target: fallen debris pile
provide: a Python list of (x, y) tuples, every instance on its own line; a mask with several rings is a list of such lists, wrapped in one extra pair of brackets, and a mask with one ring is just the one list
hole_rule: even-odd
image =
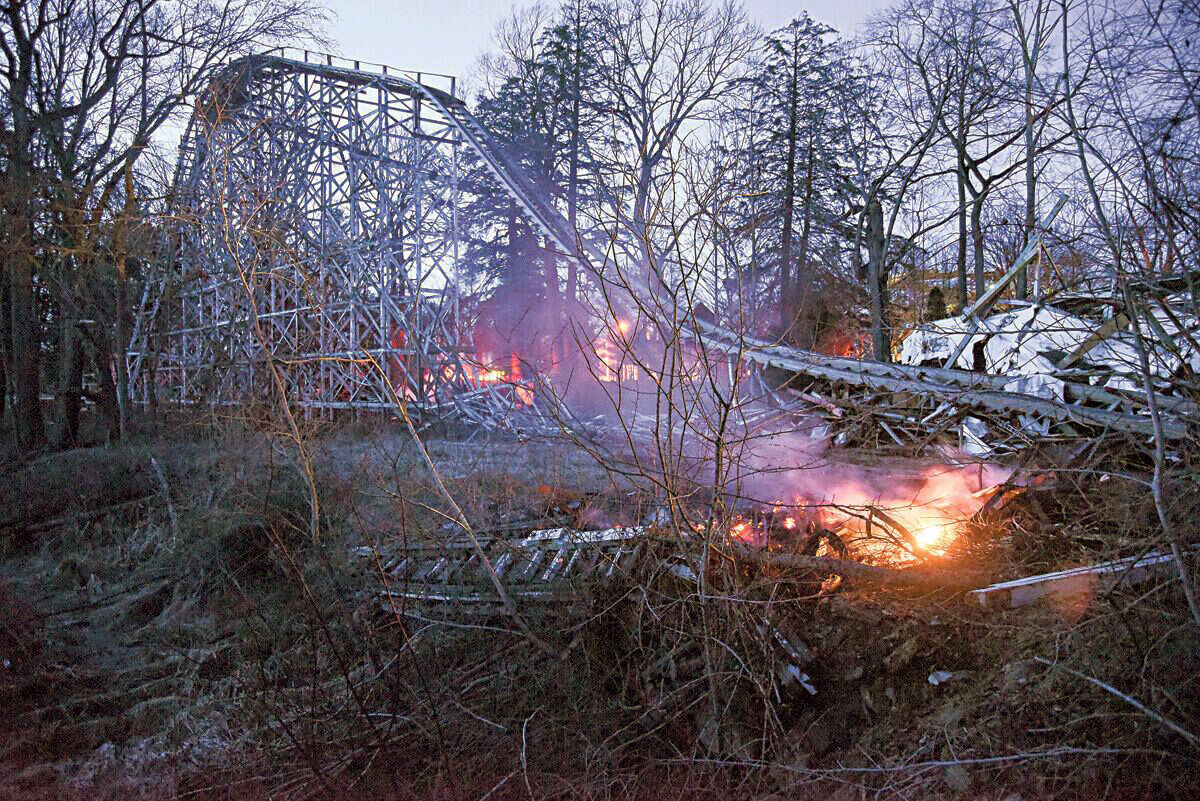
[[(386, 551), (360, 550), (383, 574), (386, 589), (373, 597), (372, 605), (412, 632), (437, 624), (491, 631), (503, 631), (505, 611), (491, 587), (485, 556), (526, 617), (563, 654), (561, 663), (543, 655), (538, 663), (547, 675), (580, 663), (602, 667), (609, 704), (630, 719), (611, 736), (621, 747), (653, 737), (667, 744), (698, 743), (699, 752), (722, 758), (751, 757), (772, 741), (796, 741), (810, 759), (819, 760), (870, 744), (883, 748), (904, 709), (925, 709), (911, 721), (920, 731), (949, 731), (964, 744), (954, 758), (990, 753), (986, 740), (964, 737), (966, 709), (1000, 698), (1036, 698), (1046, 682), (1038, 665), (976, 635), (982, 622), (1040, 598), (1084, 598), (1086, 605), (1149, 578), (1171, 579), (1169, 560), (1156, 554), (987, 586), (987, 562), (965, 560), (959, 551), (949, 558), (889, 567), (856, 561), (854, 555), (808, 554), (784, 542), (767, 549), (720, 536), (705, 551), (702, 538), (648, 523), (588, 530), (566, 526), (474, 533), (484, 547), (481, 555), (464, 539), (450, 539), (448, 547), (413, 543)], [(1003, 630), (1016, 632), (1060, 618), (1060, 605), (1013, 610)], [(988, 532), (979, 525), (972, 538), (992, 550), (1002, 547), (1002, 525)], [(480, 704), (497, 689), (472, 683)], [(936, 762), (941, 752), (933, 747), (921, 757)], [(468, 673), (485, 681), (478, 667)], [(1043, 499), (1054, 490), (1039, 487)]]
[(899, 362), (909, 366), (950, 367), (976, 371), (999, 378), (1010, 391), (1071, 403), (1088, 400), (1134, 411), (1145, 406), (1145, 388), (1142, 380), (1139, 347), (1144, 347), (1159, 406), (1175, 414), (1194, 418), (1198, 412), (1194, 402), (1180, 394), (1180, 377), (1200, 371), (1200, 350), (1196, 338), (1200, 333), (1200, 321), (1189, 312), (1190, 300), (1181, 294), (1162, 295), (1144, 315), (1143, 330), (1135, 334), (1119, 296), (1075, 294), (1052, 298), (1047, 303), (1011, 304), (1011, 309), (973, 321), (962, 315), (919, 325), (902, 343)]
[[(881, 587), (944, 591), (968, 589), (967, 578), (940, 563), (911, 562), (900, 568), (857, 562), (833, 532), (819, 530), (808, 538), (815, 544), (824, 540), (824, 555), (797, 552), (777, 542), (773, 549), (749, 546), (737, 539), (645, 524), (588, 530), (565, 527), (516, 530), (510, 525), (495, 531), (452, 535), (444, 541), (357, 548), (355, 554), (371, 563), (385, 585), (375, 596), (377, 607), (391, 618), (447, 622), (502, 618), (510, 614), (543, 614), (550, 609), (591, 609), (595, 601), (620, 590), (654, 594), (660, 603), (692, 603), (692, 599), (742, 593), (746, 586), (782, 582), (808, 586), (819, 596), (830, 596), (847, 580)], [(773, 698), (798, 688), (813, 696), (819, 691), (804, 668), (813, 660), (812, 651), (769, 611), (755, 612), (754, 631), (772, 660), (771, 679)], [(698, 640), (677, 645), (670, 655), (673, 678), (679, 679), (678, 661), (701, 650)], [(881, 513), (879, 526), (891, 519)]]
[[(779, 391), (763, 381), (762, 394), (805, 404), (807, 412), (824, 416), (837, 441), (876, 447), (892, 442), (907, 447), (946, 443), (976, 454), (1012, 451), (1050, 440), (1067, 441), (1113, 433), (1145, 440), (1155, 432), (1145, 395), (1083, 384), (1063, 383), (1070, 401), (1015, 391), (1007, 377), (953, 369), (834, 357), (770, 343), (697, 320), (694, 336), (713, 351), (788, 375)], [(1164, 436), (1176, 441), (1185, 439), (1200, 420), (1191, 404), (1179, 399), (1163, 399), (1160, 410)]]

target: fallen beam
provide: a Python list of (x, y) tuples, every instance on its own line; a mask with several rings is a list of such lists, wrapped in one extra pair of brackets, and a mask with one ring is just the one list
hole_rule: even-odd
[(1119, 587), (1128, 586), (1174, 571), (1174, 556), (1169, 553), (1156, 553), (1145, 556), (1127, 558), (1090, 566), (1080, 567), (1013, 580), (974, 590), (970, 593), (982, 607), (989, 609), (1004, 609), (1020, 607), (1051, 597), (1060, 598), (1107, 592)]
[(823, 574), (836, 574), (844, 578), (864, 580), (896, 586), (959, 588), (970, 586), (959, 576), (949, 571), (924, 568), (892, 568), (866, 564), (849, 560), (800, 554), (788, 552), (773, 552), (735, 543), (731, 546), (733, 554), (737, 560), (779, 569), (812, 571)]
[(1075, 350), (1061, 361), (1057, 366), (1059, 370), (1067, 370), (1089, 352), (1114, 334), (1127, 328), (1130, 323), (1130, 319), (1123, 314), (1118, 314), (1113, 317), (1107, 319), (1093, 332), (1079, 344)]
[(965, 333), (947, 361), (947, 365), (954, 365), (978, 332), (981, 324), (981, 318), (997, 301), (1005, 289), (1026, 267), (1033, 258), (1041, 245), (1041, 232), (1049, 227), (1068, 200), (1068, 195), (1062, 193), (1052, 210), (1038, 223), (1037, 232), (1029, 241), (1005, 275), (984, 290), (973, 304), (963, 311), (963, 316), (971, 325)]

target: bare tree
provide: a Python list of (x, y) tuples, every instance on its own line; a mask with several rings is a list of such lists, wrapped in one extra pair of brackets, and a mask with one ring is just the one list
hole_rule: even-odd
[(670, 227), (653, 218), (655, 192), (669, 191), (670, 166), (682, 139), (694, 134), (699, 124), (711, 118), (717, 103), (729, 92), (755, 42), (755, 32), (740, 6), (729, 0), (714, 8), (702, 0), (620, 0), (607, 7), (598, 20), (601, 41), (607, 45), (601, 71), (603, 102), (611, 116), (613, 138), (616, 143), (613, 168), (632, 190), (631, 224), (635, 250), (646, 272), (647, 285), (655, 292), (661, 291), (662, 276), (656, 272), (663, 252), (670, 250)]
[(901, 264), (922, 235), (944, 221), (906, 218), (911, 191), (946, 172), (933, 158), (935, 147), (946, 124), (946, 114), (954, 93), (951, 80), (932, 85), (921, 69), (913, 69), (910, 36), (921, 42), (926, 34), (907, 25), (902, 14), (878, 18), (860, 43), (863, 61), (860, 90), (843, 94), (839, 109), (854, 142), (849, 151), (853, 169), (847, 180), (849, 192), (857, 196), (854, 253), (856, 260), (863, 247), (867, 252), (865, 268), (860, 270), (869, 294), (874, 358), (885, 361), (891, 358), (891, 324), (889, 320), (889, 279), (894, 266)]
[[(126, 256), (109, 248), (126, 240), (123, 232), (136, 216), (133, 173), (142, 156), (152, 150), (152, 137), (209, 82), (215, 71), (229, 58), (279, 41), (309, 38), (325, 13), (309, 0), (232, 0), (216, 5), (200, 0), (40, 0), (5, 5), (0, 41), (12, 131), (6, 153), (10, 183), (27, 185), (34, 175), (45, 177), (45, 209), (35, 216), (32, 196), (12, 212), (29, 224), (13, 227), (19, 234), (10, 241), (9, 278), (12, 308), (10, 348), (18, 404), (13, 413), (18, 442), (32, 448), (45, 440), (40, 408), (39, 351), (42, 338), (33, 309), (34, 278), (51, 258), (60, 270), (46, 270), (43, 280), (55, 276), (55, 290), (67, 318), (60, 324), (67, 359), (74, 359), (77, 320), (88, 293), (82, 289), (93, 269), (103, 262), (116, 271), (117, 301), (111, 339), (123, 431), (128, 390), (122, 353), (128, 341), (128, 277)], [(68, 418), (77, 413), (67, 406)]]
[[(1022, 97), (1024, 114), (1025, 198), (1023, 244), (1027, 244), (1035, 234), (1037, 218), (1037, 186), (1040, 131), (1035, 101), (1040, 100), (1044, 105), (1050, 102), (1043, 82), (1038, 73), (1051, 46), (1055, 29), (1062, 18), (1053, 13), (1053, 4), (1047, 0), (1007, 0), (1012, 17), (1012, 27), (1003, 26), (1008, 30), (1021, 55), (1022, 73)], [(1028, 295), (1027, 272), (1022, 268), (1015, 281), (1015, 292), (1020, 299)], [(1057, 84), (1049, 94), (1056, 94)]]
[[(1155, 384), (1164, 380), (1163, 348), (1181, 363), (1169, 382), (1193, 394), (1200, 388), (1189, 354), (1200, 350), (1191, 334), (1173, 318), (1164, 302), (1157, 311), (1149, 299), (1137, 296), (1132, 284), (1170, 269), (1195, 263), (1196, 251), (1182, 244), (1181, 229), (1195, 231), (1182, 208), (1195, 207), (1197, 192), (1195, 178), (1200, 155), (1196, 148), (1195, 79), (1200, 63), (1195, 51), (1180, 51), (1175, 33), (1200, 31), (1200, 8), (1188, 2), (1167, 6), (1140, 2), (1073, 6), (1069, 0), (1060, 0), (1063, 79), (1066, 119), (1092, 207), (1092, 220), (1110, 259), (1109, 275), (1130, 323), (1139, 376), (1154, 427), (1152, 472), (1149, 483), (1162, 536), (1172, 551), (1193, 621), (1200, 626), (1200, 603), (1169, 494), (1172, 483), (1184, 486), (1196, 479), (1191, 467), (1169, 461)], [(1079, 73), (1095, 72), (1088, 91), (1080, 89)], [(1191, 302), (1196, 303), (1196, 284), (1189, 278)], [(1075, 66), (1074, 55), (1083, 55), (1083, 67)], [(1160, 316), (1175, 330), (1167, 331)]]

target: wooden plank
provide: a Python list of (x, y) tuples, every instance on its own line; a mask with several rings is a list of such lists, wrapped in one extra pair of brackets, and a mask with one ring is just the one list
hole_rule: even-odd
[(1032, 259), (1040, 246), (1043, 231), (1047, 230), (1068, 200), (1068, 196), (1063, 193), (1047, 216), (1038, 225), (1036, 234), (1028, 243), (1005, 275), (985, 289), (975, 302), (964, 310), (962, 316), (969, 321), (970, 326), (945, 364), (952, 368), (980, 328), (980, 316), (986, 314), (999, 298), (1003, 292)]
[(971, 591), (971, 595), (986, 609), (1003, 609), (1020, 607), (1050, 597), (1065, 597), (1106, 592), (1121, 586), (1136, 584), (1155, 576), (1169, 573), (1175, 569), (1174, 558), (1170, 553), (1156, 553), (1145, 556), (1127, 558), (1090, 566), (1080, 567), (1018, 579)]
[(1070, 354), (1057, 365), (1058, 370), (1064, 370), (1069, 368), (1083, 356), (1113, 334), (1129, 325), (1129, 319), (1123, 314), (1119, 314), (1111, 318), (1108, 318), (1098, 329), (1093, 332)]

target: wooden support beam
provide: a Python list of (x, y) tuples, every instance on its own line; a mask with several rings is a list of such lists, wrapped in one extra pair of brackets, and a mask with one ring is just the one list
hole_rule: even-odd
[(1008, 581), (972, 591), (971, 595), (986, 609), (1004, 609), (1020, 607), (1050, 597), (1059, 598), (1107, 592), (1117, 587), (1135, 584), (1155, 576), (1174, 572), (1174, 556), (1169, 553), (1155, 553), (1145, 556), (1127, 558), (1085, 567), (1080, 567)]
[(1036, 254), (1041, 242), (1041, 232), (1049, 227), (1068, 200), (1068, 196), (1064, 192), (1059, 198), (1052, 210), (1037, 226), (1038, 233), (1031, 239), (1004, 276), (992, 284), (969, 306), (962, 312), (962, 317), (969, 321), (971, 327), (963, 335), (959, 343), (946, 363), (947, 367), (953, 367), (979, 329), (980, 319), (996, 302), (1010, 283), (1021, 273)]
[(1120, 314), (1108, 319), (1096, 330), (1092, 333), (1070, 354), (1057, 365), (1058, 370), (1068, 369), (1087, 353), (1116, 332), (1125, 328), (1129, 325), (1130, 321), (1124, 314)]

